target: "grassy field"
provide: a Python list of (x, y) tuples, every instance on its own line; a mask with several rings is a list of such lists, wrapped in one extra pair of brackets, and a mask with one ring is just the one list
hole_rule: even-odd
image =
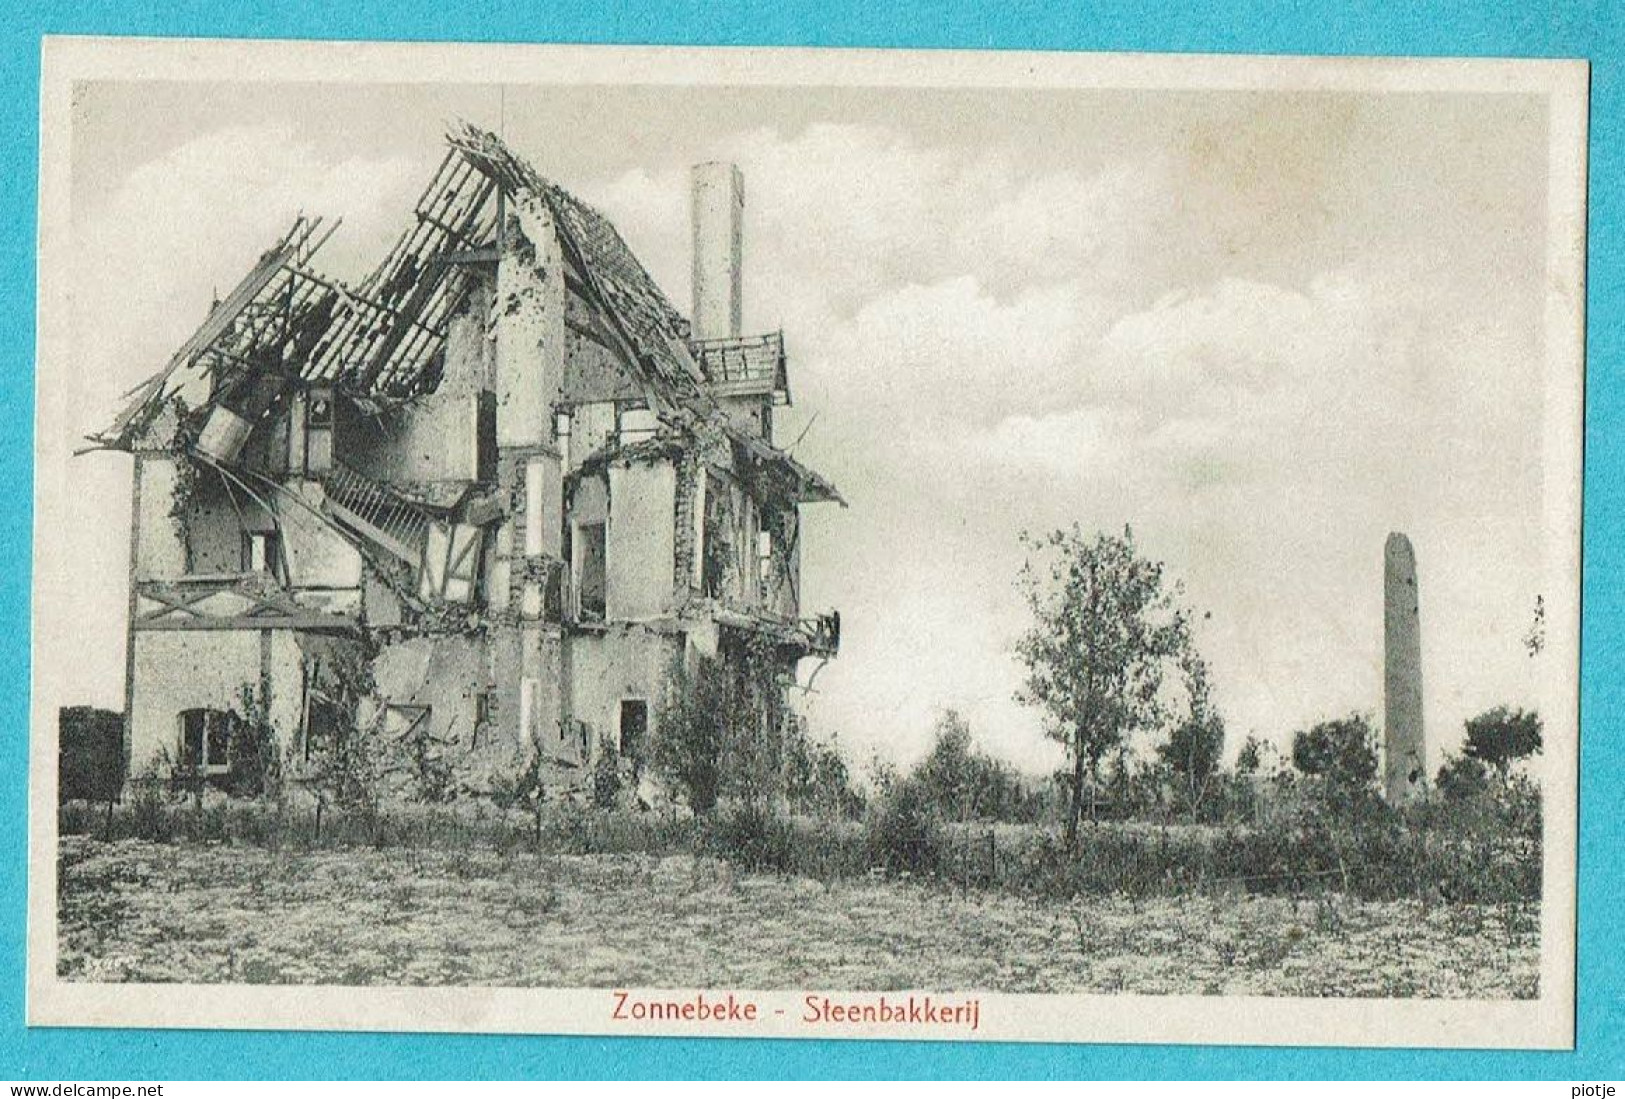
[(65, 979), (93, 981), (639, 987), (894, 989), (1385, 997), (1519, 998), (1537, 995), (1538, 906), (1360, 901), (1336, 895), (1299, 899), (1231, 894), (1036, 902), (998, 892), (958, 891), (894, 880), (860, 879), (824, 884), (809, 879), (742, 873), (726, 863), (686, 856), (550, 855), (395, 848), (287, 852), (223, 844), (170, 844), (64, 836), (59, 857), (60, 973)]

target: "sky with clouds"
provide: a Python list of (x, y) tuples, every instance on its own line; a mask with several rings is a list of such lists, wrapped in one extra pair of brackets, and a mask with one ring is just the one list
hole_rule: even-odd
[[(1016, 583), (1022, 530), (1133, 528), (1144, 549), (1165, 561), (1205, 618), (1198, 633), (1235, 746), (1249, 732), (1281, 742), (1305, 722), (1354, 710), (1381, 712), (1382, 543), (1391, 529), (1409, 533), (1420, 563), (1426, 716), (1435, 762), (1473, 712), (1535, 698), (1536, 677), (1522, 643), (1543, 578), (1541, 453), (1547, 128), (1542, 98), (1505, 94), (354, 86), (83, 84), (75, 92), (72, 190), (74, 359), (51, 390), (79, 434), (102, 426), (123, 390), (154, 371), (299, 210), (345, 217), (322, 259), (335, 274), (357, 276), (388, 246), (441, 153), (444, 124), (458, 117), (498, 129), (540, 169), (610, 216), (675, 303), (689, 298), (688, 165), (732, 158), (746, 176), (745, 326), (786, 331), (795, 407), (781, 413), (777, 437), (840, 487), (852, 506), (811, 510), (804, 539), (804, 607), (841, 609), (844, 647), (805, 702), (815, 729), (904, 762), (924, 751), (941, 710), (960, 709), (989, 750), (1034, 770), (1059, 762), (1034, 713), (1013, 699), (1022, 674), (1010, 651), (1026, 620)], [(62, 489), (73, 535), (40, 534), (40, 627), (84, 653), (55, 685), (65, 700), (120, 704), (124, 633), (79, 624), (123, 621), (130, 461), (108, 453), (69, 459), (77, 439), (40, 439), (40, 484)]]

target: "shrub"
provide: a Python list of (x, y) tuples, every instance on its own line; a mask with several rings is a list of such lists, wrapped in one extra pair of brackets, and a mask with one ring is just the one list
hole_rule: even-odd
[(806, 820), (792, 819), (789, 823), (793, 838), (791, 872), (815, 879), (827, 885), (839, 879), (862, 876), (868, 868), (866, 834), (864, 828), (856, 822), (827, 816)]
[(1276, 756), (1274, 746), (1255, 735), (1249, 735), (1239, 751), (1235, 765), (1235, 775), (1243, 777), (1251, 777), (1265, 773), (1269, 762)]
[(1543, 834), (1543, 805), (1540, 788), (1537, 783), (1525, 776), (1513, 775), (1498, 798), (1502, 817), (1510, 833), (1534, 844), (1538, 850)]
[(784, 873), (792, 869), (798, 844), (791, 825), (782, 817), (762, 802), (742, 802), (711, 817), (705, 835), (705, 843), (712, 853), (749, 870)]
[(136, 782), (130, 802), (131, 813), (130, 820), (131, 831), (136, 838), (157, 842), (169, 842), (173, 837), (173, 827), (168, 807), (159, 782), (152, 779)]
[(593, 804), (600, 809), (613, 809), (617, 803), (623, 784), (618, 746), (606, 735), (600, 737), (592, 774), (592, 790)]
[(855, 786), (836, 739), (824, 744), (808, 737), (800, 721), (791, 722), (785, 750), (786, 794), (788, 802), (795, 808), (821, 816), (854, 819), (861, 817), (866, 803), (862, 790)]
[(123, 718), (120, 713), (88, 706), (73, 706), (59, 709), (59, 801), (75, 799), (109, 801), (119, 798), (125, 780), (126, 768), (123, 746)]
[(1175, 792), (1193, 821), (1200, 817), (1209, 800), (1221, 784), (1219, 767), (1225, 736), (1223, 721), (1215, 714), (1193, 715), (1176, 725), (1170, 732), (1168, 740), (1158, 745), (1157, 754)]
[(652, 749), (654, 768), (672, 782), (695, 813), (709, 813), (723, 797), (750, 801), (782, 794), (785, 769), (784, 730), (790, 719), (783, 702), (784, 661), (769, 641), (754, 636), (748, 641), (724, 644), (717, 657), (698, 657), (679, 670)]
[(893, 873), (907, 873), (918, 876), (934, 876), (943, 868), (944, 848), (941, 824), (931, 805), (928, 791), (921, 783), (908, 779), (897, 782), (872, 810), (866, 829), (866, 851), (869, 863)]
[(228, 794), (235, 797), (253, 798), (273, 794), (281, 788), (281, 763), (276, 734), (269, 720), (263, 700), (250, 684), (241, 688), (241, 714), (233, 721), (228, 746), (228, 770), (222, 785)]
[(542, 758), (540, 752), (532, 748), (523, 766), (511, 774), (499, 773), (492, 776), (489, 783), (489, 799), (498, 810), (505, 812), (514, 809), (533, 811), (545, 800), (545, 790), (542, 778)]
[(443, 743), (434, 736), (427, 721), (422, 721), (415, 724), (404, 742), (392, 746), (396, 754), (404, 756), (405, 770), (409, 778), (408, 795), (412, 800), (430, 805), (443, 804), (455, 799), (459, 791), (453, 761), (445, 751)]
[(702, 657), (675, 693), (660, 722), (659, 732), (652, 747), (652, 765), (678, 789), (693, 812), (701, 814), (712, 812), (721, 794), (723, 761), (729, 730), (729, 702), (736, 701), (719, 662)]
[(981, 820), (1021, 821), (1034, 819), (1039, 811), (1038, 802), (1014, 769), (975, 747), (970, 726), (956, 711), (947, 710), (937, 723), (935, 741), (929, 754), (911, 771), (908, 779), (918, 785), (932, 812), (942, 819), (958, 821)]
[(1459, 804), (1468, 802), (1486, 793), (1488, 789), (1488, 770), (1483, 762), (1475, 756), (1465, 755), (1448, 757), (1437, 772), (1435, 783), (1438, 794), (1448, 802)]
[(1351, 794), (1373, 789), (1376, 783), (1378, 764), (1375, 732), (1365, 715), (1353, 714), (1346, 718), (1319, 723), (1294, 735), (1291, 752), (1293, 766), (1304, 775), (1321, 779), (1330, 789)]

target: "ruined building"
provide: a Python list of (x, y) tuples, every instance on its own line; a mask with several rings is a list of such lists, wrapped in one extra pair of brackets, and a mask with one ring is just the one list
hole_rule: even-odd
[[(134, 455), (126, 720), (130, 773), (226, 775), (244, 722), (271, 729), (295, 770), (346, 720), (393, 744), (410, 740), (471, 787), (537, 759), (546, 781), (578, 785), (605, 743), (634, 763), (646, 757), (664, 711), (702, 653), (723, 669), (764, 653), (782, 691), (803, 657), (835, 655), (839, 617), (803, 617), (799, 596), (801, 505), (840, 500), (834, 487), (774, 443), (774, 409), (791, 399), (782, 334), (740, 334), (742, 177), (729, 163), (693, 169), (694, 297), (692, 321), (676, 312), (606, 218), (536, 172), (491, 134), (460, 126), (398, 241), (367, 279), (345, 286), (312, 264), (334, 227), (301, 217), (93, 443)], [(776, 736), (779, 706), (763, 705), (763, 736)]]

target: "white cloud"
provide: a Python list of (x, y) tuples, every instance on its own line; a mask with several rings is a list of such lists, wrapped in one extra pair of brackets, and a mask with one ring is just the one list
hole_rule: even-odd
[[(880, 467), (866, 482), (878, 498), (859, 522), (845, 523), (835, 562), (817, 558), (809, 584), (852, 607), (849, 634), (916, 636), (918, 622), (935, 623), (930, 651), (858, 642), (838, 672), (827, 673), (825, 710), (845, 730), (881, 713), (910, 752), (927, 732), (930, 705), (960, 705), (1009, 756), (1037, 768), (1053, 758), (1034, 713), (1007, 704), (1017, 681), (1007, 648), (1022, 624), (1013, 586), (1016, 530), (1070, 524), (1109, 529), (1132, 522), (1148, 551), (1166, 560), (1196, 606), (1214, 612), (1201, 633), (1236, 740), (1251, 730), (1279, 739), (1311, 720), (1353, 709), (1381, 709), (1380, 554), (1388, 529), (1409, 530), (1421, 553), (1435, 754), (1474, 709), (1527, 689), (1529, 675), (1515, 641), (1539, 574), (1526, 536), (1514, 551), (1473, 535), (1489, 518), (1529, 504), (1528, 488), (1484, 473), (1475, 457), (1454, 444), (1486, 433), (1515, 450), (1524, 430), (1476, 392), (1506, 350), (1493, 336), (1454, 343), (1420, 336), (1409, 300), (1377, 297), (1348, 272), (1296, 289), (1234, 279), (1171, 296), (1103, 325), (1066, 308), (1071, 288), (1034, 287), (1012, 304), (991, 303), (968, 279), (898, 289), (822, 335), (830, 365), (875, 348), (903, 381), (887, 386), (867, 360), (851, 368), (866, 384), (820, 394), (828, 414), (870, 425), (881, 420), (898, 447), (855, 447), (841, 428), (824, 461)], [(909, 594), (922, 575), (932, 579), (931, 600)], [(853, 585), (859, 566), (872, 580)]]
[[(821, 325), (831, 316), (844, 320), (901, 287), (967, 280), (1000, 298), (1086, 276), (1099, 284), (1108, 255), (1117, 267), (1143, 243), (1143, 218), (1135, 211), (1155, 189), (1156, 166), (1117, 166), (1093, 176), (1064, 171), (1033, 176), (1003, 150), (993, 149), (969, 157), (941, 148), (926, 148), (902, 132), (876, 125), (816, 124), (788, 138), (772, 128), (723, 135), (694, 157), (734, 159), (746, 172), (746, 324), (764, 328), (795, 322)], [(585, 196), (609, 214), (674, 301), (686, 302), (689, 281), (687, 168), (674, 165), (656, 169), (641, 167), (584, 189)]]
[[(1001, 754), (1039, 770), (1055, 762), (1035, 714), (1012, 701), (1020, 675), (1008, 652), (1025, 616), (1014, 585), (1020, 528), (1135, 526), (1144, 546), (1188, 582), (1191, 600), (1215, 613), (1202, 629), (1234, 740), (1251, 730), (1278, 737), (1312, 717), (1380, 705), (1380, 552), (1388, 529), (1410, 531), (1422, 571), (1429, 718), (1440, 742), (1470, 709), (1517, 698), (1528, 668), (1517, 643), (1539, 574), (1538, 513), (1538, 319), (1520, 311), (1518, 239), (1498, 239), (1493, 279), (1474, 266), (1479, 219), (1502, 217), (1492, 201), (1464, 208), (1446, 193), (1415, 194), (1418, 209), (1456, 210), (1450, 232), (1422, 223), (1414, 246), (1363, 193), (1360, 171), (1396, 158), (1377, 127), (1299, 175), (1277, 173), (1226, 127), (1209, 135), (1228, 158), (1194, 157), (1179, 132), (1100, 167), (1033, 166), (1015, 142), (958, 147), (929, 141), (899, 122), (751, 128), (574, 188), (607, 213), (679, 307), (686, 309), (689, 277), (688, 161), (731, 156), (746, 172), (746, 326), (785, 327), (798, 406), (780, 421), (783, 442), (819, 416), (795, 453), (835, 478), (853, 506), (813, 513), (804, 538), (806, 607), (843, 609), (844, 646), (810, 703), (815, 720), (864, 757), (873, 749), (904, 759), (923, 750), (937, 713), (954, 705)], [(363, 268), (385, 244), (424, 174), (409, 158), (334, 158), (278, 126), (216, 130), (131, 173), (113, 199), (81, 221), (76, 317), (87, 408), (155, 368), (203, 314), (212, 288), (229, 286), (299, 209), (347, 215), (335, 257)], [(95, 558), (123, 586), (116, 549)], [(1299, 127), (1286, 134), (1295, 149), (1318, 131)]]
[(95, 429), (115, 408), (117, 394), (158, 369), (204, 317), (215, 295), (228, 293), (264, 250), (281, 238), (299, 213), (345, 219), (343, 225), (320, 254), (318, 266), (347, 279), (364, 273), (387, 246), (393, 226), (406, 224), (421, 168), (406, 157), (328, 159), (286, 124), (226, 128), (207, 133), (133, 169), (123, 183), (102, 205), (79, 213), (74, 274), (76, 351), (85, 397), (86, 429)]

